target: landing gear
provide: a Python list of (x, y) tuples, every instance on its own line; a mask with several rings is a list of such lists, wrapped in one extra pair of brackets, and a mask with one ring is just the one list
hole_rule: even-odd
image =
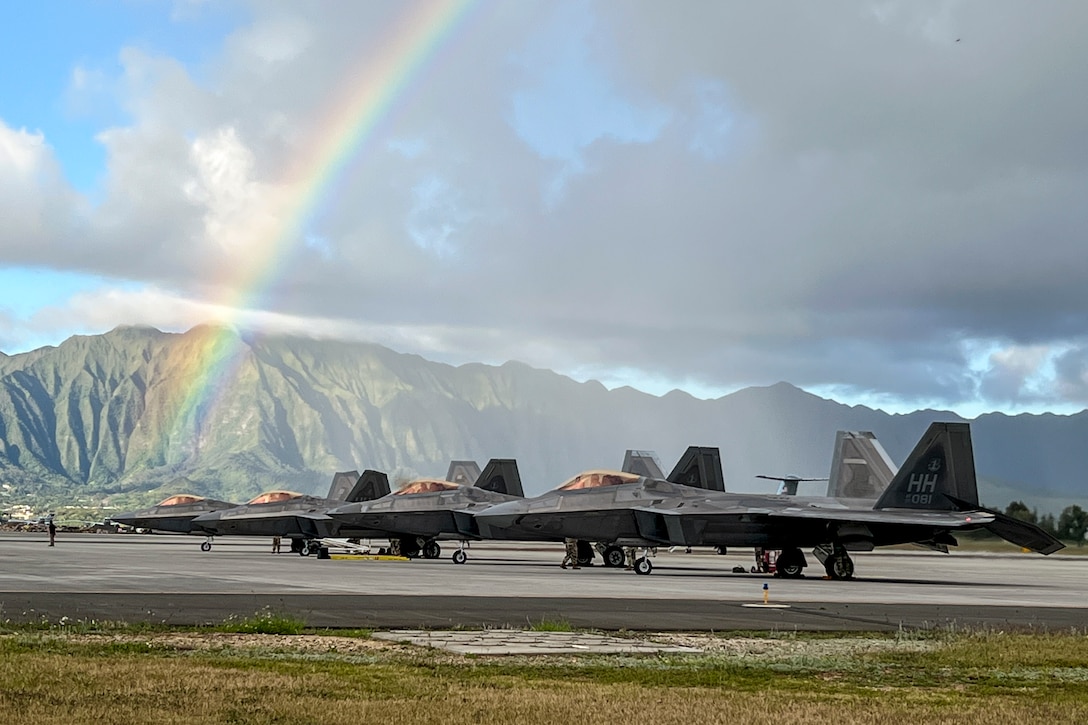
[(307, 540), (302, 543), (298, 553), (304, 557), (308, 557), (311, 553), (311, 542)]
[(840, 545), (834, 545), (831, 554), (827, 556), (823, 563), (825, 571), (830, 578), (836, 580), (848, 580), (853, 578), (854, 572), (854, 563), (845, 548)]
[(208, 552), (211, 550), (213, 537), (208, 536), (205, 541), (201, 543), (200, 548), (202, 552)]
[(577, 555), (576, 559), (579, 566), (592, 566), (594, 557), (595, 556), (591, 542), (579, 540), (577, 544)]
[(636, 574), (643, 575), (648, 575), (652, 572), (653, 566), (649, 559), (645, 556), (635, 559), (634, 566), (634, 570)]
[(436, 559), (440, 557), (441, 553), (440, 545), (435, 540), (429, 540), (424, 542), (421, 548), (421, 552), (424, 559)]
[(466, 563), (467, 559), (467, 555), (462, 548), (454, 552), (452, 556), (452, 561), (456, 564), (462, 564)]
[(612, 545), (605, 548), (601, 555), (605, 566), (613, 568), (620, 568), (624, 566), (625, 562), (625, 553), (621, 547)]
[(798, 547), (783, 549), (776, 561), (776, 575), (787, 578), (798, 578), (802, 576), (804, 568), (807, 566), (807, 562), (802, 552)]

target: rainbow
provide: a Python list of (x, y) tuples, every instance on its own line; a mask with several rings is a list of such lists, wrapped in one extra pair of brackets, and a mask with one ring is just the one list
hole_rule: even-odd
[[(333, 190), (381, 122), (388, 118), (416, 80), (460, 26), (478, 0), (429, 0), (404, 4), (405, 12), (384, 46), (376, 50), (370, 47), (360, 63), (360, 73), (346, 73), (347, 82), (311, 127), (310, 143), (297, 150), (283, 177), (281, 188), (291, 190), (288, 198), (282, 199), (274, 215), (246, 232), (250, 259), (258, 260), (224, 281), (223, 288), (236, 291), (220, 305), (234, 314), (256, 308), (299, 243), (320, 202)], [(202, 427), (225, 392), (235, 380), (246, 347), (230, 327), (229, 320), (198, 341), (200, 349), (190, 358), (193, 369), (185, 378), (172, 428), (166, 432), (168, 445), (183, 456), (198, 452)]]

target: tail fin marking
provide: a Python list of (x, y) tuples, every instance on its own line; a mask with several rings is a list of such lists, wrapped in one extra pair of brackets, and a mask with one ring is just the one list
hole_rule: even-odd
[(940, 510), (960, 510), (953, 498), (978, 506), (977, 484), (969, 423), (932, 423), (876, 503), (873, 509), (898, 508)]

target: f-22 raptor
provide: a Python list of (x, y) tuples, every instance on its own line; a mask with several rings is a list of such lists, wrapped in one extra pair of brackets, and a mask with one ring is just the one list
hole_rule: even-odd
[(219, 510), (196, 517), (192, 523), (194, 533), (204, 533), (209, 538), (200, 546), (204, 552), (211, 549), (213, 537), (219, 535), (280, 536), (292, 539), (292, 550), (305, 556), (310, 553), (309, 541), (337, 535), (338, 524), (326, 515), (326, 511), (345, 502), (362, 501), (380, 497), (390, 492), (386, 473), (367, 469), (358, 479), (348, 492), (344, 492), (345, 484), (339, 473), (335, 477), (328, 497), (322, 498), (289, 491), (276, 490), (263, 493), (246, 503), (229, 509)]
[[(876, 546), (913, 543), (944, 551), (957, 544), (954, 533), (984, 528), (1013, 543), (1046, 555), (1062, 549), (1064, 544), (1040, 528), (979, 505), (970, 429), (967, 423), (933, 423), (874, 505), (873, 500), (734, 493), (710, 493), (656, 479), (619, 473), (595, 472), (575, 477), (557, 489), (536, 498), (492, 507), (476, 516), (482, 533), (499, 538), (568, 537), (646, 548), (661, 546), (747, 546), (781, 550), (777, 571), (781, 576), (800, 577), (808, 563), (801, 549), (811, 547), (831, 578), (848, 579), (854, 576), (854, 563), (848, 552), (872, 550)], [(649, 574), (653, 566), (645, 554), (634, 563), (637, 574)]]

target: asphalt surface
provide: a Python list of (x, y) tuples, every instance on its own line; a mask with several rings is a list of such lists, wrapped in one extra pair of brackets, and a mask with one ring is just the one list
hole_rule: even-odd
[[(723, 557), (708, 551), (657, 553), (653, 574), (643, 576), (598, 565), (577, 570), (561, 570), (562, 545), (472, 544), (466, 565), (454, 565), (448, 558), (454, 547), (444, 546), (442, 559), (403, 561), (324, 560), (287, 553), (272, 556), (268, 539), (218, 538), (209, 553), (199, 551), (200, 538), (180, 536), (77, 534), (58, 535), (57, 546), (50, 549), (43, 534), (0, 533), (0, 620), (21, 621), (99, 620), (207, 625), (266, 611), (302, 617), (310, 626), (383, 628), (522, 627), (544, 620), (565, 620), (574, 626), (610, 630), (893, 630), (901, 628), (984, 627), (993, 629), (1088, 630), (1088, 557), (1026, 554), (938, 554), (926, 552), (884, 551), (855, 555), (857, 579), (847, 582), (825, 580), (813, 557), (808, 577), (792, 581), (730, 570), (751, 565), (751, 550), (739, 550)], [(763, 607), (764, 583), (771, 606)]]

